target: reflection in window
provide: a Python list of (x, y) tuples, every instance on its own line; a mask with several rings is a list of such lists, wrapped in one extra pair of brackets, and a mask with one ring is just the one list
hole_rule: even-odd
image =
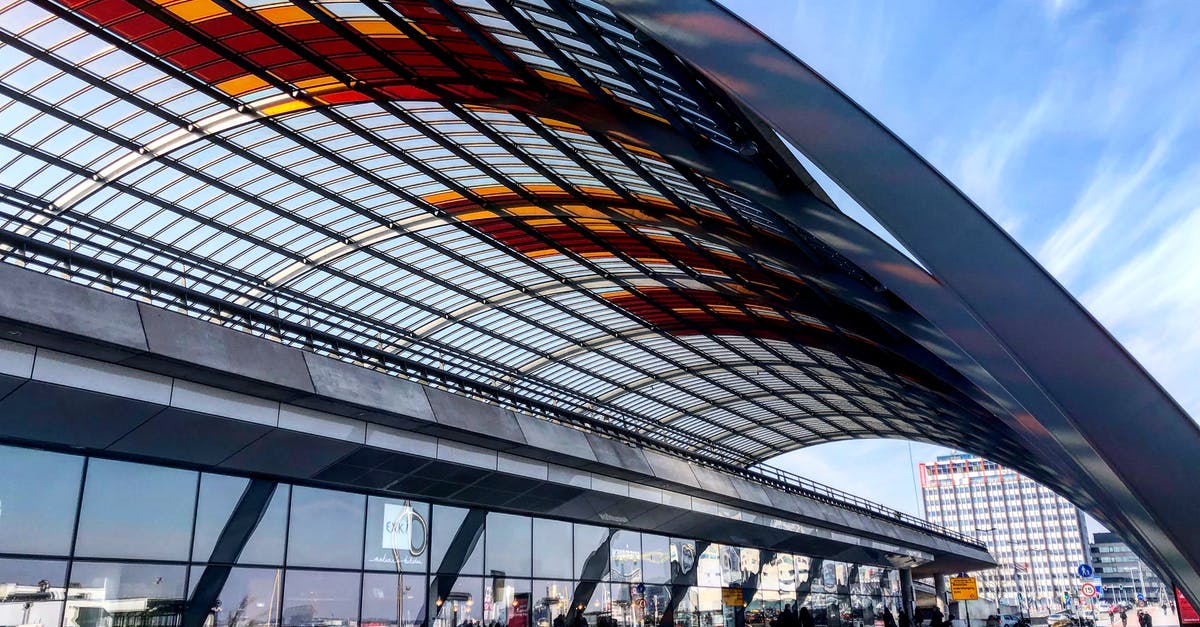
[[(211, 623), (205, 623), (213, 627), (271, 627), (277, 625), (281, 609), (282, 569), (272, 569), (236, 567), (231, 569), (223, 587), (213, 604)], [(189, 584), (194, 588), (203, 573), (205, 567), (192, 567)]]
[(490, 627), (530, 627), (532, 608), (530, 581), (526, 579), (515, 579), (508, 577), (491, 577), (485, 581), (484, 624)]
[(607, 543), (610, 533), (607, 528), (578, 524), (574, 524), (574, 573), (576, 579), (600, 580), (608, 577), (609, 569), (609, 547)]
[(442, 589), (446, 581), (446, 576), (435, 578), (432, 588), (433, 592), (430, 610), (433, 615), (430, 627), (481, 627), (483, 624), (481, 619), (483, 611), (482, 578), (477, 577), (461, 577), (454, 578), (453, 586), (446, 590)]
[(656, 627), (662, 624), (675, 624), (669, 615), (671, 595), (669, 587), (664, 585), (646, 585), (639, 606), (644, 615), (644, 627)]
[[(201, 562), (208, 561), (219, 536), (250, 482), (243, 478), (205, 473), (201, 476), (192, 561)], [(268, 506), (247, 543), (237, 559), (238, 563), (273, 565), (282, 564), (283, 558), (289, 486), (280, 483), (276, 488)]]
[(288, 569), (285, 581), (283, 601), (282, 623), (283, 627), (311, 627), (317, 625), (328, 627), (350, 627), (358, 624), (358, 608), (360, 601), (360, 573), (349, 572), (310, 571)]
[(66, 561), (0, 559), (0, 625), (38, 625), (50, 627), (58, 627), (62, 615)]
[(705, 587), (712, 587), (719, 588), (723, 586), (722, 568), (721, 564), (722, 546), (718, 544), (709, 544), (700, 556), (697, 565), (697, 575), (698, 585)]
[(166, 626), (180, 624), (185, 603), (185, 567), (175, 565), (74, 562), (68, 591), (64, 623), (64, 627), (105, 627), (109, 625), (131, 625)]
[(649, 584), (662, 584), (669, 583), (671, 579), (670, 546), (668, 538), (650, 534), (642, 534), (642, 566), (643, 572), (642, 581)]
[(429, 504), (400, 499), (371, 497), (368, 501), (366, 550), (364, 558), (365, 569), (412, 572), (425, 572), (429, 554)]
[(533, 575), (537, 577), (568, 579), (572, 577), (573, 570), (570, 557), (572, 553), (572, 524), (566, 522), (542, 519), (533, 519)]
[(586, 596), (587, 600), (581, 604), (582, 608), (576, 607), (577, 612), (581, 612), (590, 627), (600, 627), (612, 619), (613, 605), (610, 586), (604, 583), (592, 584), (581, 583), (580, 588), (587, 593), (587, 588), (591, 588), (590, 594)]
[(575, 587), (571, 581), (553, 580), (534, 580), (532, 588), (531, 600), (533, 605), (533, 624), (537, 627), (567, 627), (566, 619), (573, 597)]
[(0, 446), (0, 552), (52, 555), (65, 555), (69, 552), (84, 458), (29, 449)]
[(488, 513), (486, 524), (487, 541), (486, 546), (485, 569), (494, 576), (529, 576), (531, 572), (531, 519), (527, 517), (496, 513)]
[(100, 459), (91, 459), (88, 465), (75, 553), (82, 556), (172, 560), (187, 561), (191, 542), (191, 531), (197, 485), (198, 473), (170, 468)]
[(740, 552), (738, 547), (723, 545), (720, 548), (720, 563), (723, 586), (742, 585), (742, 574), (740, 559)]
[(613, 534), (611, 544), (611, 580), (624, 582), (641, 581), (641, 533), (625, 530), (618, 530)]
[(288, 565), (353, 568), (359, 568), (362, 561), (365, 497), (361, 495), (295, 486), (292, 491), (291, 513), (287, 555)]
[(424, 622), (425, 613), (426, 579), (423, 575), (384, 573), (366, 573), (363, 582), (362, 613), (361, 626), (366, 627), (420, 627)]
[[(482, 574), (483, 562), (483, 525), (463, 525), (467, 521), (469, 510), (452, 507), (435, 505), (432, 514), (432, 551), (431, 556), (434, 572)], [(447, 560), (447, 555), (451, 556), (452, 560)]]
[(696, 541), (672, 538), (670, 542), (670, 554), (672, 579), (692, 584), (696, 584), (695, 567), (697, 559), (696, 552)]

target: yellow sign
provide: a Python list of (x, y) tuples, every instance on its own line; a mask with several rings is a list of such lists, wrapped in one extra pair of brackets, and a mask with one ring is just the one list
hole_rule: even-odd
[(744, 606), (743, 588), (725, 587), (722, 590), (722, 604), (729, 606)]
[(963, 601), (979, 600), (979, 596), (977, 586), (976, 579), (972, 577), (949, 577), (951, 596), (952, 600)]

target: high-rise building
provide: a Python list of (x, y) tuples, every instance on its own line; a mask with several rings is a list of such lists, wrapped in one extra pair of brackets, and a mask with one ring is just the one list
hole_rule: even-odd
[(1141, 593), (1148, 602), (1155, 603), (1170, 596), (1170, 589), (1153, 569), (1139, 558), (1116, 534), (1105, 532), (1093, 534), (1090, 550), (1096, 576), (1100, 577), (1106, 600), (1135, 601)]
[(929, 520), (985, 541), (1001, 566), (993, 570), (977, 573), (983, 596), (1008, 603), (1022, 603), (1033, 609), (1059, 608), (1065, 594), (1074, 598), (1079, 589), (1077, 568), (1088, 556), (1082, 513), (1067, 501), (1023, 475), (977, 456), (955, 454), (938, 457), (935, 462), (920, 463), (919, 467), (924, 509)]

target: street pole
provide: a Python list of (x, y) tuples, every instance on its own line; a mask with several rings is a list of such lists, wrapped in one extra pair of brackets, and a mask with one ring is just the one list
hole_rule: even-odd
[(1142, 568), (1140, 559), (1138, 565), (1139, 585), (1141, 590), (1142, 598), (1145, 599), (1145, 588)]

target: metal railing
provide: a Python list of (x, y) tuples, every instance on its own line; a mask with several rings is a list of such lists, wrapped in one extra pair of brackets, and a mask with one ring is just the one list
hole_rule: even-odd
[(858, 511), (876, 517), (880, 517), (925, 531), (947, 536), (961, 542), (986, 550), (986, 544), (979, 539), (846, 492), (800, 476), (785, 470), (764, 463), (747, 469), (738, 475), (748, 479), (787, 491), (796, 493), (821, 502)]

